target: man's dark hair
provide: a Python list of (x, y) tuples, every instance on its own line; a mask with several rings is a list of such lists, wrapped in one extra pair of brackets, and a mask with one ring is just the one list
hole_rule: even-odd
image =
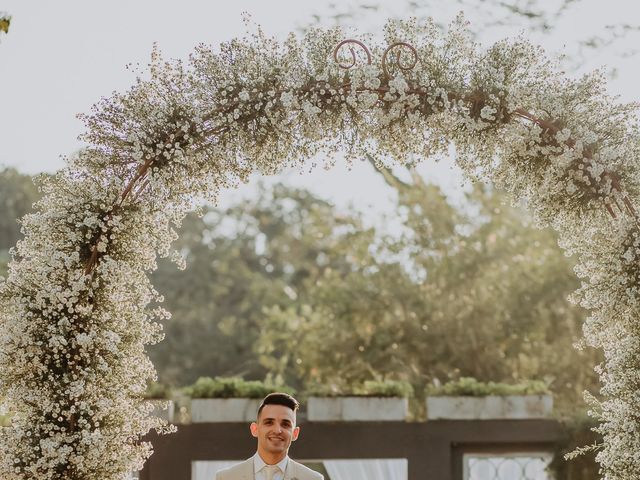
[(289, 408), (295, 412), (299, 409), (299, 402), (292, 396), (286, 393), (276, 392), (267, 395), (262, 401), (258, 409), (257, 415), (258, 419), (263, 409), (266, 405), (281, 405)]

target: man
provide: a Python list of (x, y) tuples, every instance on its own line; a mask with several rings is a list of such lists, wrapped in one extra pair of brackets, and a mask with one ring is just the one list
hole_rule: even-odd
[(290, 395), (283, 393), (273, 393), (266, 396), (260, 404), (257, 414), (257, 420), (250, 425), (251, 434), (257, 439), (257, 451), (254, 456), (239, 464), (217, 472), (215, 480), (324, 480), (322, 475), (294, 461), (288, 457), (288, 451), (292, 442), (298, 439), (300, 429), (296, 424), (296, 412), (299, 407), (298, 401)]

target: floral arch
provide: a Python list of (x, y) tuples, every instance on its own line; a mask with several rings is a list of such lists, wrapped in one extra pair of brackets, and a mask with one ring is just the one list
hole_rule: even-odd
[(169, 255), (175, 225), (203, 199), (215, 202), (219, 190), (245, 181), (252, 172), (271, 174), (321, 153), (330, 156), (346, 148), (348, 157), (391, 157), (403, 163), (410, 154), (425, 157), (447, 151), (450, 141), (456, 145), (458, 163), (469, 178), (489, 180), (509, 190), (515, 199), (524, 199), (540, 224), (553, 226), (559, 233), (563, 248), (579, 257), (577, 272), (584, 282), (575, 297), (592, 312), (585, 325), (586, 342), (604, 350), (601, 399), (592, 403), (604, 441), (597, 457), (607, 480), (640, 477), (640, 302), (640, 238), (636, 208), (640, 184), (640, 139), (634, 105), (621, 105), (607, 95), (599, 73), (575, 80), (565, 78), (539, 49), (522, 40), (500, 42), (483, 51), (472, 43), (460, 17), (443, 36), (432, 23), (389, 22), (385, 28), (386, 46), (346, 40), (340, 29), (310, 31), (302, 41), (290, 36), (282, 45), (259, 32), (249, 38), (232, 40), (217, 51), (199, 45), (187, 62), (164, 62), (154, 50), (149, 79), (139, 79), (130, 90), (100, 101), (84, 119), (88, 146), (61, 171), (42, 183), (43, 198), (23, 220), (25, 239), (18, 243), (7, 279), (1, 285), (0, 394), (14, 413), (12, 427), (2, 431), (0, 471), (3, 479), (122, 479), (128, 470), (140, 468), (152, 449), (139, 438), (153, 428), (163, 429), (161, 421), (148, 415), (152, 407), (141, 399), (147, 381), (156, 375), (143, 346), (160, 340), (162, 335), (156, 320), (169, 314), (150, 305), (159, 298), (148, 277), (159, 255)]

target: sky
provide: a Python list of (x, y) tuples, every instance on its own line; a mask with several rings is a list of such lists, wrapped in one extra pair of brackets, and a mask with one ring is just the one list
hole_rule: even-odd
[[(83, 127), (75, 115), (86, 111), (102, 97), (128, 88), (133, 82), (135, 74), (125, 68), (127, 64), (148, 64), (153, 43), (157, 43), (166, 57), (185, 59), (198, 43), (216, 44), (244, 34), (242, 13), (247, 12), (267, 33), (280, 38), (313, 22), (315, 16), (328, 25), (331, 14), (356, 9), (359, 15), (344, 22), (355, 31), (379, 32), (387, 17), (429, 13), (436, 21), (446, 23), (462, 8), (475, 26), (484, 25), (500, 12), (468, 6), (488, 4), (479, 0), (422, 0), (426, 7), (409, 9), (405, 0), (383, 0), (328, 2), (321, 0), (236, 0), (232, 2), (217, 0), (184, 0), (179, 3), (167, 0), (113, 0), (106, 2), (79, 0), (9, 0), (0, 4), (0, 10), (13, 16), (10, 32), (0, 38), (0, 166), (13, 166), (25, 173), (52, 172), (64, 166), (63, 157), (83, 146), (76, 140)], [(339, 162), (331, 171), (291, 171), (266, 182), (283, 181), (309, 189), (339, 205), (353, 204), (374, 217), (388, 211), (394, 198), (368, 164), (356, 164), (350, 171)], [(543, 45), (551, 55), (573, 54), (579, 41), (605, 29), (608, 24), (640, 24), (640, 2), (633, 0), (577, 0), (572, 3), (554, 31), (545, 35), (526, 29), (524, 35)], [(640, 55), (624, 58), (638, 41), (638, 36), (630, 35), (618, 43), (590, 54), (578, 73), (600, 67), (617, 69), (617, 77), (611, 81), (610, 90), (626, 101), (640, 100), (635, 84), (640, 72)], [(438, 183), (453, 197), (460, 192), (461, 175), (452, 163), (426, 161), (419, 168), (426, 177)], [(505, 36), (513, 36), (522, 31), (522, 24), (511, 27), (484, 27), (477, 38), (486, 45)], [(255, 181), (237, 191), (223, 194), (223, 204), (255, 191)], [(563, 0), (540, 0), (551, 12)], [(379, 9), (360, 8), (359, 4), (370, 5), (379, 4)]]

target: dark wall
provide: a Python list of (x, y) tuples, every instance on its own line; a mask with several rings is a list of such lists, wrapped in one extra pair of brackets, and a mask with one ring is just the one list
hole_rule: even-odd
[[(399, 458), (408, 458), (409, 480), (462, 480), (462, 455), (467, 452), (553, 451), (561, 436), (560, 424), (552, 420), (435, 420), (422, 423), (390, 422), (309, 422), (301, 425), (300, 439), (292, 445), (290, 452), (292, 458), (301, 460)], [(203, 424), (178, 425), (177, 434), (161, 436), (151, 435), (147, 438), (153, 443), (155, 452), (141, 473), (140, 480), (191, 480), (191, 462), (199, 460), (244, 460), (255, 453), (256, 445), (246, 423), (210, 423)]]

